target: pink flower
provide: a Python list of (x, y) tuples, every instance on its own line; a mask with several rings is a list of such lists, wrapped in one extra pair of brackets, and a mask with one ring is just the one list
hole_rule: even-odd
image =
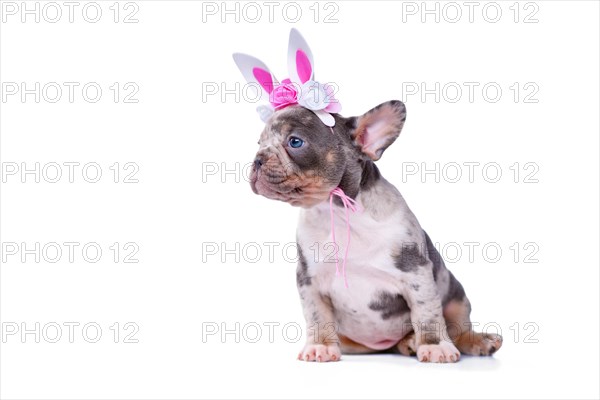
[(297, 104), (298, 100), (297, 101), (298, 94), (297, 87), (288, 79), (284, 79), (280, 85), (275, 87), (271, 93), (269, 99), (271, 104), (274, 108), (276, 110), (292, 105)]

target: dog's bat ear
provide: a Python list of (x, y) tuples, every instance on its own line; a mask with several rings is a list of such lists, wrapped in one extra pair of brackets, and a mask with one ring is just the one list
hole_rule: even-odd
[(399, 135), (406, 119), (406, 107), (401, 101), (393, 100), (381, 104), (361, 116), (356, 118), (354, 131), (352, 133), (352, 138), (362, 151), (374, 161), (380, 159), (382, 154), (388, 146), (392, 144)]
[(288, 51), (288, 69), (291, 81), (300, 85), (310, 80), (314, 80), (314, 63), (312, 53), (308, 45), (298, 30), (292, 28), (290, 32)]
[(262, 99), (268, 102), (268, 97), (270, 94), (278, 84), (278, 82), (275, 77), (264, 63), (256, 58), (242, 53), (234, 53), (233, 57), (236, 64), (242, 73), (247, 82), (259, 85)]

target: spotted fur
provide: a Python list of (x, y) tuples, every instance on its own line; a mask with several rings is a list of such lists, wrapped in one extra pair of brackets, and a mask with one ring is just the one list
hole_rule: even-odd
[[(267, 123), (260, 140), (251, 179), (252, 188), (256, 193), (301, 207), (297, 235), (299, 259), (296, 277), (298, 289), (309, 332), (306, 345), (297, 358), (304, 360), (338, 361), (343, 353), (363, 353), (395, 349), (403, 354), (415, 354), (421, 362), (457, 362), (461, 354), (490, 355), (501, 346), (501, 337), (476, 334), (470, 328), (470, 304), (462, 286), (447, 268), (435, 247), (396, 188), (382, 177), (374, 163), (397, 138), (406, 120), (406, 108), (400, 101), (391, 101), (380, 105), (359, 117), (346, 118), (334, 114), (336, 125), (332, 131), (310, 111), (296, 105), (276, 112)], [(362, 211), (351, 216), (351, 242), (346, 264), (349, 288), (344, 287), (344, 280), (337, 275), (332, 252), (329, 199), (329, 192), (338, 186), (357, 202)], [(337, 197), (334, 206), (334, 229), (340, 233), (346, 229), (345, 210)], [(337, 235), (338, 255), (342, 258), (348, 246), (345, 235)], [(291, 136), (303, 139), (305, 145), (294, 149), (288, 144)]]

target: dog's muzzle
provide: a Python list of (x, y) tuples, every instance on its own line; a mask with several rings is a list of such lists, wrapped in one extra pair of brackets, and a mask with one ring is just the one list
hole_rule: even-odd
[(276, 200), (284, 201), (294, 206), (308, 207), (326, 199), (329, 191), (328, 188), (324, 187), (323, 180), (316, 176), (310, 177), (310, 174), (301, 173), (296, 171), (292, 165), (282, 165), (279, 159), (275, 156), (269, 156), (262, 154), (258, 154), (253, 162), (253, 166), (250, 178), (250, 184), (254, 193)]

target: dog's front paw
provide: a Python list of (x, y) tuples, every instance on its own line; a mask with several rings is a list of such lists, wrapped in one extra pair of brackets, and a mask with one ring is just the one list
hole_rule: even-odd
[(306, 344), (304, 348), (298, 355), (298, 360), (305, 361), (315, 361), (320, 362), (335, 361), (339, 361), (341, 357), (341, 352), (338, 344)]
[(423, 344), (418, 347), (417, 352), (417, 357), (419, 361), (424, 362), (442, 363), (453, 362), (457, 362), (460, 358), (460, 353), (456, 347), (451, 342), (443, 341), (438, 344)]

